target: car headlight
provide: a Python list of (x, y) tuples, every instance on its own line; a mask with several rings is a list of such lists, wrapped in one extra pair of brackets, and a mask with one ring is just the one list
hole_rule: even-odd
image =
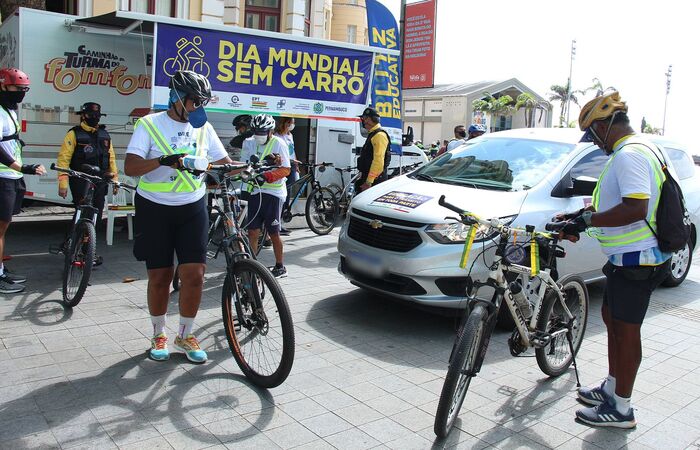
[[(462, 244), (466, 241), (468, 232), (470, 227), (460, 222), (454, 222), (452, 223), (434, 224), (427, 227), (425, 231), (435, 241), (442, 244)], [(474, 242), (486, 241), (491, 239), (496, 236), (498, 232), (494, 229), (490, 227), (482, 225), (477, 225), (477, 229)], [(509, 225), (517, 217), (515, 215), (498, 218), (505, 225)]]

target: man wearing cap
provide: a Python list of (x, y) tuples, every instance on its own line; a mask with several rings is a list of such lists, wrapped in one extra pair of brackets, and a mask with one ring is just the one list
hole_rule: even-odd
[[(71, 128), (65, 137), (57, 158), (57, 167), (69, 167), (74, 170), (81, 171), (81, 165), (86, 164), (99, 167), (102, 173), (111, 177), (116, 181), (118, 169), (110, 135), (105, 129), (105, 125), (99, 125), (100, 118), (106, 114), (101, 113), (101, 107), (98, 103), (88, 102), (83, 104), (79, 112), (81, 119), (80, 125)], [(58, 178), (59, 185), (58, 190), (59, 197), (66, 198), (70, 186), (73, 202), (76, 206), (80, 204), (87, 192), (89, 182), (76, 178), (69, 178), (67, 174), (61, 173)], [(98, 211), (98, 217), (97, 224), (101, 223), (103, 209), (107, 192), (107, 185), (103, 189), (94, 191), (93, 204)]]
[(355, 184), (357, 192), (361, 192), (368, 189), (373, 185), (381, 182), (387, 180), (387, 170), (391, 159), (390, 146), (390, 138), (387, 132), (380, 127), (380, 116), (374, 108), (368, 106), (359, 117), (363, 127), (368, 133), (365, 143), (362, 148), (360, 155), (357, 162), (358, 170), (362, 174)]

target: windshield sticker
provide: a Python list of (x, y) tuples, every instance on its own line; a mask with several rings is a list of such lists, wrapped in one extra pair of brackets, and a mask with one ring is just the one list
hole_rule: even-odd
[[(410, 209), (414, 209), (432, 199), (434, 197), (397, 191), (391, 191), (373, 200), (370, 204), (381, 207), (388, 207), (399, 211), (406, 212)], [(379, 203), (383, 203), (387, 205), (377, 204)]]

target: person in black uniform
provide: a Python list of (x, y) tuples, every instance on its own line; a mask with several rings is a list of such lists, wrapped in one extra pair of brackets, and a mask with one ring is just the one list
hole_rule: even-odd
[(360, 117), (364, 129), (368, 131), (368, 135), (364, 144), (357, 162), (358, 170), (361, 174), (360, 178), (355, 182), (356, 190), (358, 193), (368, 189), (373, 185), (386, 180), (388, 176), (387, 171), (391, 159), (390, 146), (390, 138), (388, 134), (380, 125), (380, 117), (377, 111), (371, 107), (365, 109)]

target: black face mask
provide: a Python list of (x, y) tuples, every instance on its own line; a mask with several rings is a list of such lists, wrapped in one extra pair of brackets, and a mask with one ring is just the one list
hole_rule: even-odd
[(0, 91), (0, 105), (1, 105), (9, 109), (15, 110), (18, 108), (18, 104), (22, 102), (26, 94), (26, 91)]
[(241, 132), (241, 137), (242, 135), (244, 139), (247, 139), (251, 137), (254, 133), (252, 129), (248, 129), (242, 133)]
[(459, 136), (461, 138), (467, 137), (465, 136), (467, 135), (466, 131), (462, 130), (457, 132), (457, 136)]
[(86, 117), (84, 120), (87, 125), (91, 127), (95, 128), (98, 126), (99, 122), (99, 117)]

